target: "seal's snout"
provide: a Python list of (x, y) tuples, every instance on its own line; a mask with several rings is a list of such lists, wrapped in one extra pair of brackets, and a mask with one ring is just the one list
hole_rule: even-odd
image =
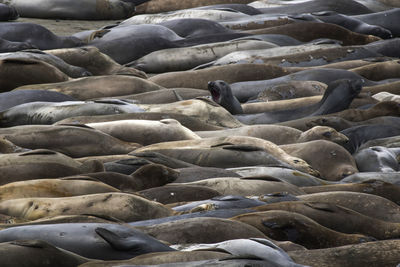
[(208, 83), (208, 87), (213, 87), (215, 84), (215, 82), (213, 81), (209, 81)]

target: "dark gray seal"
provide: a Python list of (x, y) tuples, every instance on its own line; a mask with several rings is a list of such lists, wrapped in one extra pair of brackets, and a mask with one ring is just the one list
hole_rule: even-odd
[(18, 19), (19, 15), (16, 9), (15, 8), (4, 4), (0, 4), (0, 21), (5, 21), (14, 20)]
[(208, 20), (204, 19), (190, 18), (184, 18), (182, 19), (178, 19), (166, 21), (158, 24), (170, 29), (180, 36), (186, 38), (188, 38), (213, 34), (217, 34), (234, 33), (234, 31), (227, 28), (215, 21)]
[(2, 38), (0, 38), (0, 53), (13, 52), (27, 49), (31, 49), (36, 48), (35, 46), (27, 42), (14, 42), (6, 40)]
[(344, 130), (340, 132), (345, 135), (349, 138), (349, 142), (344, 145), (344, 146), (351, 154), (355, 153), (362, 144), (370, 140), (400, 135), (400, 126), (396, 125), (376, 124), (374, 125), (365, 125), (355, 126)]
[(146, 253), (164, 251), (173, 251), (173, 249), (165, 245), (157, 240), (142, 232), (126, 226), (115, 224), (89, 223), (65, 223), (64, 224), (21, 226), (3, 230), (0, 231), (0, 242), (4, 242), (25, 239), (39, 239), (49, 243), (57, 247), (65, 249), (87, 258), (107, 260), (128, 259)]
[(56, 92), (44, 90), (15, 90), (10, 92), (0, 93), (0, 111), (2, 111), (21, 104), (40, 101), (43, 102), (56, 102), (71, 101), (75, 101), (75, 99), (69, 96)]
[(400, 148), (388, 148), (380, 146), (376, 146), (363, 149), (354, 154), (354, 157), (356, 161), (358, 168), (360, 172), (395, 172), (399, 171), (399, 166), (398, 157), (400, 154)]
[(376, 25), (372, 25), (364, 22), (356, 18), (348, 16), (331, 11), (325, 11), (321, 12), (316, 12), (309, 14), (304, 14), (288, 16), (297, 20), (314, 21), (318, 21), (328, 23), (336, 24), (354, 32), (369, 35), (374, 35), (384, 39), (387, 39), (393, 37), (391, 31), (383, 27)]
[(215, 5), (205, 6), (194, 8), (192, 9), (203, 9), (220, 10), (236, 12), (240, 12), (251, 16), (256, 15), (262, 14), (262, 12), (258, 9), (253, 7), (246, 4), (217, 4)]
[[(236, 115), (236, 118), (240, 121), (246, 124), (264, 124), (280, 122), (297, 119), (308, 116), (316, 116), (338, 112), (347, 108), (362, 89), (361, 80), (354, 80), (344, 79), (342, 80), (337, 80), (330, 83), (324, 94), (322, 99), (318, 103), (304, 107), (293, 109), (282, 110), (274, 112), (269, 112), (254, 114), (250, 114)], [(226, 97), (223, 94), (219, 95), (212, 92), (212, 97), (216, 99), (220, 103), (224, 104), (225, 102), (218, 99)], [(227, 102), (227, 108), (237, 110), (238, 102)], [(230, 87), (225, 83), (219, 83), (224, 85), (224, 90), (219, 91), (223, 93)], [(231, 100), (234, 99), (232, 96)]]
[(383, 11), (369, 14), (353, 16), (353, 17), (371, 25), (375, 25), (380, 26), (386, 29), (390, 30), (394, 37), (395, 36), (400, 37), (400, 8), (394, 8), (392, 9)]
[(58, 36), (53, 33), (46, 28), (40, 25), (31, 23), (19, 23), (7, 22), (1, 24), (0, 31), (0, 38), (15, 42), (27, 42), (33, 45), (42, 50), (48, 49), (65, 48), (75, 47), (84, 45), (83, 41), (75, 37), (68, 36), (64, 37)]

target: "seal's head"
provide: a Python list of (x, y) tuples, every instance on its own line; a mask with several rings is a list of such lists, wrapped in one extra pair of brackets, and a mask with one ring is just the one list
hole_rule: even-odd
[(230, 86), (225, 82), (221, 80), (216, 80), (218, 81), (212, 81), (208, 82), (208, 89), (211, 94), (213, 101), (219, 104), (221, 104), (222, 101), (224, 96), (231, 96), (232, 94), (232, 92)]

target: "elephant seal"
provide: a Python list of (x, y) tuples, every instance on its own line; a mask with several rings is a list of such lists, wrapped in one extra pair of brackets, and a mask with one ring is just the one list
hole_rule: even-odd
[(321, 12), (312, 12), (310, 15), (306, 14), (296, 15), (290, 17), (296, 19), (309, 21), (318, 20), (323, 22), (328, 23), (336, 24), (352, 31), (355, 32), (367, 35), (372, 35), (377, 36), (383, 39), (393, 38), (392, 33), (388, 30), (382, 27), (368, 24), (364, 22), (353, 17), (348, 16), (332, 11), (323, 11)]
[(17, 59), (9, 58), (7, 59), (0, 59), (0, 81), (2, 85), (1, 92), (6, 92), (11, 90), (17, 87), (28, 84), (36, 84), (52, 82), (61, 82), (69, 80), (69, 77), (57, 68), (45, 62), (37, 60), (31, 59)]
[(399, 143), (400, 137), (398, 136), (394, 136), (392, 137), (382, 138), (371, 140), (363, 144), (359, 149), (362, 149), (367, 148), (373, 146), (383, 146), (389, 148), (396, 148), (400, 147)]
[(83, 46), (84, 44), (81, 40), (75, 37), (68, 36), (64, 37), (57, 36), (50, 31), (44, 27), (40, 25), (31, 23), (2, 23), (2, 26), (0, 30), (0, 37), (7, 40), (17, 42), (28, 42), (33, 45), (42, 50), (48, 49), (65, 48)]
[(22, 51), (11, 53), (0, 53), (0, 59), (5, 59), (9, 58), (14, 59), (32, 59), (42, 61), (54, 66), (63, 72), (67, 75), (72, 78), (77, 78), (87, 76), (91, 76), (92, 74), (90, 72), (83, 68), (71, 65), (65, 62), (61, 59), (53, 55), (43, 52), (39, 50), (31, 50), (27, 51)]
[(260, 11), (265, 14), (289, 14), (308, 13), (329, 10), (348, 15), (352, 15), (365, 14), (372, 13), (372, 11), (363, 5), (353, 0), (349, 1), (343, 0), (338, 1), (330, 0), (329, 1), (323, 0), (313, 0), (304, 2), (286, 5), (279, 7), (263, 8), (259, 8)]
[(179, 173), (179, 175), (175, 181), (173, 182), (176, 183), (184, 183), (193, 182), (210, 178), (225, 177), (241, 177), (233, 171), (231, 171), (219, 168), (211, 167), (188, 167), (186, 168), (182, 168), (178, 169)]
[(400, 134), (400, 128), (396, 125), (374, 124), (370, 125), (363, 125), (351, 127), (340, 132), (345, 135), (349, 138), (349, 142), (344, 146), (351, 154), (355, 153), (362, 144), (370, 140), (387, 137), (396, 136)]
[[(335, 266), (349, 267), (356, 266), (362, 266), (366, 264), (370, 266), (395, 266), (399, 263), (400, 259), (398, 252), (400, 245), (400, 240), (383, 240), (381, 241), (369, 242), (360, 244), (356, 244), (324, 249), (303, 251), (292, 251), (288, 252), (289, 256), (297, 263), (312, 266), (318, 266), (322, 267)], [(342, 255), (339, 258), (338, 255)]]
[(43, 82), (39, 85), (28, 85), (18, 88), (18, 90), (34, 89), (49, 90), (65, 94), (79, 100), (84, 100), (117, 96), (121, 96), (133, 94), (153, 91), (162, 89), (163, 88), (154, 83), (147, 80), (132, 76), (120, 75), (105, 75), (101, 76), (84, 77), (77, 79), (54, 83), (45, 83)]
[(356, 33), (346, 29), (338, 25), (325, 23), (311, 22), (304, 22), (300, 23), (293, 23), (275, 27), (269, 28), (252, 30), (244, 31), (244, 33), (253, 34), (284, 34), (303, 42), (309, 42), (316, 39), (321, 38), (325, 38), (337, 40), (341, 41), (345, 46), (358, 45), (364, 45), (376, 41), (381, 40), (380, 38), (375, 36)]
[(341, 182), (346, 183), (356, 183), (363, 182), (371, 180), (376, 180), (397, 185), (400, 185), (400, 182), (398, 178), (399, 172), (378, 173), (376, 172), (360, 172), (362, 173), (357, 173), (349, 176), (341, 180)]
[(304, 143), (292, 144), (279, 146), (287, 153), (293, 156), (301, 158), (309, 163), (314, 168), (320, 172), (322, 178), (329, 181), (338, 181), (345, 177), (354, 173), (358, 172), (355, 160), (347, 150), (341, 146), (332, 142), (324, 140), (317, 140)]
[(271, 177), (265, 176), (267, 177), (250, 177), (236, 178), (232, 177), (212, 178), (190, 183), (184, 183), (190, 185), (196, 185), (205, 186), (213, 189), (218, 191), (222, 195), (238, 195), (242, 196), (253, 195), (259, 195), (272, 193), (277, 192), (287, 192), (293, 195), (303, 194), (301, 189), (294, 185), (278, 179)]
[(399, 164), (400, 148), (396, 149), (393, 148), (391, 149), (385, 147), (377, 146), (370, 147), (360, 150), (355, 153), (354, 157), (356, 161), (358, 168), (361, 172), (395, 172), (399, 171)]
[(14, 42), (6, 40), (2, 38), (0, 38), (0, 53), (10, 52), (14, 52), (27, 49), (32, 49), (37, 48), (31, 44), (27, 42)]
[(120, 101), (89, 101), (85, 102), (79, 101), (65, 101), (60, 103), (54, 102), (35, 102), (23, 104), (13, 107), (0, 113), (0, 123), (1, 127), (31, 124), (52, 124), (60, 120), (74, 116), (85, 115), (105, 115), (127, 113), (141, 112), (144, 110), (135, 105)]
[(89, 71), (94, 75), (113, 75), (111, 74), (128, 75), (137, 76), (137, 77), (146, 79), (147, 78), (146, 74), (136, 69), (123, 66), (117, 63), (112, 59), (108, 56), (100, 52), (97, 47), (90, 46), (86, 46), (86, 47), (46, 50), (45, 53), (51, 54), (60, 58), (69, 64), (87, 69)]
[(102, 132), (89, 127), (69, 126), (64, 126), (60, 125), (56, 126), (48, 125), (26, 125), (9, 128), (0, 129), (0, 136), (21, 147), (32, 149), (50, 149), (75, 158), (80, 157), (102, 155), (108, 155), (129, 153), (139, 147), (139, 144), (131, 142), (125, 142)]
[(274, 112), (267, 112), (255, 114), (241, 114), (234, 116), (240, 121), (245, 124), (267, 124), (292, 120), (304, 117), (335, 113), (347, 109), (353, 100), (359, 93), (362, 89), (361, 80), (355, 80), (344, 79), (330, 82), (321, 100), (317, 103), (302, 107), (291, 109), (278, 110)]
[[(231, 220), (248, 224), (258, 229), (270, 238), (280, 241), (291, 241), (301, 245), (309, 249), (317, 249), (326, 248), (344, 245), (361, 243), (366, 242), (373, 241), (376, 239), (358, 234), (346, 234), (335, 231), (325, 227), (319, 224), (313, 220), (305, 216), (298, 213), (281, 210), (270, 210), (268, 211), (251, 213), (241, 215), (231, 218)], [(315, 238), (316, 235), (320, 238)]]
[[(333, 191), (343, 191), (362, 192), (360, 193), (366, 192), (386, 198), (397, 204), (400, 204), (400, 200), (398, 196), (399, 187), (388, 181), (381, 180), (377, 179), (373, 179), (372, 177), (368, 180), (359, 182), (355, 181), (352, 183), (348, 183), (334, 184), (323, 186), (306, 187), (302, 187), (303, 190), (308, 193), (330, 192)], [(371, 172), (363, 172), (362, 174), (371, 174)], [(347, 180), (350, 181), (354, 179), (352, 178)]]
[(193, 261), (200, 262), (213, 259), (221, 259), (232, 255), (225, 252), (209, 251), (170, 251), (168, 252), (160, 252), (148, 253), (140, 255), (128, 260), (124, 260), (107, 262), (92, 261), (84, 265), (80, 265), (80, 267), (109, 267), (118, 265), (119, 266), (126, 266), (151, 265), (178, 264), (182, 264), (187, 262), (191, 263)]
[(18, 19), (19, 15), (19, 14), (15, 8), (11, 6), (4, 4), (0, 4), (0, 21), (5, 21), (14, 20)]
[(328, 140), (340, 144), (348, 142), (348, 138), (331, 127), (323, 126), (316, 126), (304, 132), (296, 129), (284, 126), (264, 124), (259, 125), (252, 125), (244, 126), (232, 129), (208, 131), (200, 131), (195, 133), (203, 138), (229, 136), (249, 136), (263, 139), (271, 142), (277, 145), (281, 145), (294, 143), (298, 143), (316, 140)]
[(375, 195), (364, 193), (341, 191), (334, 191), (330, 192), (326, 192), (302, 195), (297, 197), (304, 201), (314, 201), (334, 204), (348, 208), (365, 215), (371, 217), (381, 220), (391, 222), (400, 222), (400, 217), (399, 213), (400, 209), (398, 205), (391, 201), (385, 198)]
[(202, 217), (198, 218), (194, 218), (184, 219), (177, 221), (168, 222), (150, 226), (144, 226), (136, 227), (144, 232), (160, 240), (166, 241), (171, 244), (200, 243), (215, 243), (233, 239), (244, 238), (265, 238), (265, 235), (257, 229), (247, 224), (236, 221), (221, 218)]
[(228, 83), (232, 83), (242, 81), (251, 81), (269, 79), (283, 76), (289, 74), (289, 71), (281, 67), (265, 64), (242, 64), (238, 65), (232, 64), (234, 65), (217, 66), (199, 70), (165, 73), (156, 75), (149, 78), (149, 80), (157, 84), (166, 88), (194, 88), (207, 90), (208, 86), (207, 81), (222, 80)]
[(136, 119), (141, 120), (155, 120), (170, 119), (174, 119), (178, 121), (185, 127), (193, 131), (212, 130), (218, 130), (223, 129), (223, 127), (215, 125), (210, 124), (205, 121), (201, 121), (201, 119), (192, 117), (189, 115), (180, 114), (168, 112), (147, 112), (143, 113), (133, 113), (110, 115), (86, 116), (80, 116), (68, 118), (60, 121), (55, 124), (83, 124), (101, 122), (120, 120), (132, 120)]
[(268, 49), (268, 48), (277, 47), (275, 44), (265, 41), (251, 40), (233, 40), (229, 41), (208, 44), (204, 44), (180, 48), (172, 48), (155, 51), (125, 65), (139, 69), (147, 73), (161, 73), (175, 71), (182, 71), (191, 69), (203, 64), (213, 61), (232, 52), (245, 50)]
[[(135, 150), (135, 152), (157, 152), (201, 166), (210, 167), (222, 167), (226, 168), (261, 165), (265, 165), (270, 166), (275, 164), (282, 167), (295, 168), (313, 175), (319, 175), (309, 165), (302, 160), (288, 155), (276, 145), (268, 141), (253, 137), (237, 136), (225, 137), (206, 138), (198, 140), (190, 140), (167, 142), (150, 145)], [(255, 157), (258, 154), (263, 155), (263, 158), (256, 157), (252, 158), (252, 153)]]
[(45, 102), (47, 101), (52, 102), (75, 101), (76, 99), (61, 93), (51, 91), (41, 90), (16, 90), (14, 91), (0, 93), (0, 111), (8, 109), (21, 104), (40, 101), (41, 102)]
[(151, 252), (164, 251), (173, 251), (173, 249), (144, 233), (131, 227), (117, 224), (95, 223), (63, 223), (65, 224), (21, 226), (3, 230), (0, 231), (0, 238), (1, 242), (11, 241), (17, 239), (39, 239), (61, 248), (91, 259), (114, 260), (129, 259), (138, 255)]
[[(136, 12), (139, 14), (146, 14), (166, 12), (171, 11), (185, 9), (193, 8), (202, 6), (206, 6), (220, 4), (232, 4), (232, 0), (194, 0), (196, 1), (190, 0), (183, 0), (178, 3), (172, 0), (150, 0), (152, 1), (147, 1), (138, 6)], [(242, 4), (248, 4), (254, 0), (236, 0), (235, 3)]]
[(173, 184), (163, 186), (159, 187), (155, 187), (136, 192), (136, 193), (148, 199), (164, 204), (168, 204), (181, 202), (196, 201), (207, 199), (220, 195), (220, 193), (212, 188), (209, 188), (202, 186)]
[(60, 0), (49, 3), (40, 3), (43, 5), (33, 5), (32, 2), (24, 0), (13, 0), (11, 1), (3, 1), (15, 8), (21, 16), (33, 18), (56, 19), (92, 20), (113, 20), (122, 19), (132, 16), (135, 10), (135, 1), (106, 0), (104, 1), (86, 1), (74, 6), (72, 6), (67, 2)]
[(61, 267), (76, 266), (90, 261), (90, 259), (81, 256), (63, 249), (55, 247), (44, 241), (38, 240), (15, 240), (17, 241), (4, 242), (0, 244), (0, 258), (4, 267), (19, 266), (29, 265), (33, 267), (38, 266), (48, 267), (57, 265)]
[(118, 190), (101, 182), (95, 181), (64, 178), (60, 179), (43, 179), (20, 181), (0, 186), (1, 197), (0, 198), (1, 201), (12, 199), (37, 197), (61, 197), (76, 196), (97, 193), (118, 192)]
[[(234, 96), (237, 97), (240, 102), (245, 102), (255, 97), (260, 93), (264, 91), (266, 87), (271, 87), (271, 86), (292, 81), (318, 81), (329, 85), (329, 84), (338, 80), (352, 80), (353, 87), (357, 87), (361, 90), (360, 86), (376, 85), (376, 82), (368, 80), (357, 74), (350, 71), (346, 70), (323, 68), (317, 69), (309, 69), (293, 73), (283, 76), (271, 79), (260, 80), (256, 81), (246, 81), (234, 83), (231, 83), (230, 87), (231, 87)], [(328, 93), (326, 88), (324, 94)], [(354, 82), (358, 80), (358, 82)]]
[(361, 15), (353, 16), (356, 18), (366, 23), (373, 25), (377, 25), (387, 29), (391, 31), (393, 35), (393, 36), (400, 37), (400, 27), (398, 24), (398, 20), (400, 12), (400, 8), (391, 8), (393, 9), (386, 10), (379, 12)]
[(217, 196), (206, 200), (200, 201), (195, 201), (185, 204), (173, 207), (172, 209), (179, 212), (188, 212), (192, 213), (204, 210), (210, 210), (206, 207), (212, 207), (211, 210), (215, 210), (222, 209), (239, 209), (250, 208), (266, 204), (265, 202), (237, 195), (226, 195), (224, 196)]
[(281, 84), (274, 85), (269, 88), (267, 88), (262, 92), (258, 94), (257, 99), (263, 101), (267, 101), (265, 102), (271, 101), (289, 99), (304, 97), (319, 95), (321, 95), (326, 91), (327, 85), (323, 83), (315, 81), (289, 81), (289, 82)]
[(62, 154), (49, 150), (39, 149), (21, 153), (1, 154), (0, 157), (0, 184), (3, 185), (11, 182), (34, 179), (64, 177), (62, 176), (75, 175), (90, 172), (104, 171), (104, 168), (101, 162), (94, 160), (90, 160), (85, 163), (80, 163)]
[[(32, 220), (59, 215), (77, 215), (86, 213), (100, 215), (105, 214), (125, 222), (164, 217), (172, 215), (172, 211), (158, 202), (151, 201), (139, 196), (131, 194), (115, 192), (109, 192), (107, 193), (100, 193), (87, 195), (58, 198), (26, 198), (5, 200), (0, 202), (0, 209), (3, 214), (12, 214), (18, 217)], [(116, 205), (120, 208), (115, 209)]]
[(165, 119), (158, 121), (136, 120), (128, 120), (108, 122), (94, 123), (87, 124), (88, 126), (110, 135), (123, 141), (139, 143), (143, 145), (148, 145), (161, 142), (185, 140), (200, 139), (197, 135), (182, 125), (178, 121), (171, 119)]
[(303, 215), (313, 220), (323, 226), (338, 232), (350, 234), (357, 233), (376, 238), (380, 240), (387, 239), (398, 238), (400, 232), (398, 223), (392, 223), (383, 221), (367, 216), (346, 208), (334, 204), (317, 202), (291, 201), (286, 202), (272, 203), (269, 204), (253, 208), (258, 211), (281, 210), (298, 213)]

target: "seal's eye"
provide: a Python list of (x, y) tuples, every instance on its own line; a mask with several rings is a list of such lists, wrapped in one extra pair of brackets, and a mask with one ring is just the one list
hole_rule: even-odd
[(329, 138), (332, 136), (332, 133), (330, 132), (325, 132), (324, 131), (323, 136)]

